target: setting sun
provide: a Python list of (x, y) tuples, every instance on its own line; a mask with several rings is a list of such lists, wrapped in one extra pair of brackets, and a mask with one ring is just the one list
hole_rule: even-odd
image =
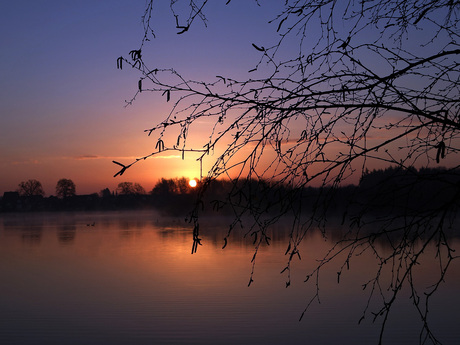
[(189, 186), (193, 188), (195, 188), (197, 185), (197, 181), (195, 179), (191, 179), (189, 182)]

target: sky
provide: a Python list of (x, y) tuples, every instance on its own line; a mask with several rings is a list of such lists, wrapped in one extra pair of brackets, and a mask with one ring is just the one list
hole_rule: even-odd
[[(143, 131), (161, 122), (169, 112), (170, 106), (163, 97), (143, 92), (130, 107), (124, 104), (136, 93), (139, 74), (131, 68), (117, 69), (117, 57), (128, 57), (131, 50), (139, 48), (144, 33), (141, 19), (145, 9), (146, 0), (41, 0), (1, 1), (0, 7), (0, 194), (16, 190), (21, 181), (36, 179), (42, 182), (46, 196), (55, 194), (56, 182), (62, 178), (74, 180), (77, 194), (97, 193), (105, 188), (114, 190), (121, 181), (140, 183), (149, 192), (159, 179), (180, 177), (195, 178), (200, 177), (200, 165), (191, 153), (183, 161), (179, 154), (158, 155), (133, 166), (122, 176), (112, 177), (119, 169), (112, 161), (127, 163), (155, 151), (156, 137), (146, 135)], [(201, 80), (218, 75), (225, 75), (243, 79), (261, 56), (251, 43), (269, 46), (277, 39), (277, 24), (268, 24), (285, 2), (277, 0), (267, 0), (259, 8), (256, 1), (234, 0), (227, 7), (224, 0), (210, 1), (205, 10), (208, 20), (206, 28), (199, 20), (185, 35), (177, 35), (175, 20), (169, 9), (169, 1), (155, 1), (155, 12), (152, 20), (156, 36), (143, 50), (150, 67), (167, 68), (173, 67), (187, 78)], [(193, 128), (197, 136), (206, 135), (206, 126)]]
[[(176, 156), (166, 155), (137, 164), (121, 177), (112, 178), (118, 169), (111, 160), (127, 162), (151, 152), (155, 144), (154, 138), (145, 136), (144, 130), (159, 122), (167, 111), (166, 102), (150, 97), (141, 97), (131, 106), (125, 108), (125, 100), (129, 100), (135, 93), (139, 76), (134, 70), (117, 70), (116, 61), (119, 56), (129, 57), (128, 52), (139, 47), (143, 34), (141, 19), (146, 1), (119, 0), (77, 1), (64, 0), (2, 1), (0, 7), (0, 192), (16, 190), (21, 181), (36, 179), (42, 183), (46, 195), (54, 194), (57, 181), (62, 178), (74, 180), (78, 194), (96, 193), (107, 187), (112, 190), (122, 181), (138, 182), (149, 192), (160, 177), (199, 177), (200, 169), (195, 157), (188, 157), (183, 161)], [(215, 75), (215, 71), (224, 69), (250, 70), (256, 53), (251, 46), (241, 48), (240, 35), (259, 37), (270, 16), (254, 20), (249, 12), (235, 13), (240, 23), (230, 31), (223, 30), (231, 22), (227, 11), (237, 11), (222, 2), (211, 4), (208, 10), (210, 14), (207, 29), (199, 22), (187, 36), (176, 34), (175, 21), (169, 10), (168, 1), (158, 2), (154, 23), (157, 38), (147, 52), (159, 68), (180, 67), (192, 76)]]

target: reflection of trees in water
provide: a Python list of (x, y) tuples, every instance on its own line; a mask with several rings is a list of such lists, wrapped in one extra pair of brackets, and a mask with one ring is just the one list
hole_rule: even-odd
[(63, 244), (71, 244), (75, 240), (76, 234), (76, 226), (73, 224), (67, 224), (65, 225), (60, 225), (58, 228), (57, 234), (59, 242)]
[[(337, 217), (337, 211), (321, 213), (329, 219), (327, 225), (305, 229), (292, 227), (293, 218), (285, 217), (272, 224), (265, 223), (261, 217), (256, 225), (242, 221), (243, 227), (238, 224), (231, 226), (209, 224), (200, 226), (200, 232), (205, 244), (210, 242), (217, 247), (245, 246), (254, 250), (249, 285), (253, 282), (254, 272), (257, 271), (256, 256), (270, 245), (278, 249), (284, 247), (286, 265), (279, 268), (286, 281), (286, 287), (290, 286), (293, 267), (305, 263), (305, 257), (310, 258), (309, 267), (303, 269), (304, 281), (317, 289), (310, 297), (300, 318), (307, 312), (312, 304), (320, 301), (320, 286), (331, 279), (336, 279), (338, 289), (343, 280), (358, 279), (357, 285), (363, 288), (364, 307), (359, 323), (377, 321), (382, 324), (380, 338), (382, 338), (388, 320), (395, 318), (391, 312), (401, 299), (408, 298), (413, 306), (421, 321), (421, 336), (435, 340), (429, 322), (432, 317), (433, 298), (444, 283), (448, 270), (458, 255), (455, 251), (460, 235), (454, 215), (445, 212), (440, 214), (418, 215), (409, 216), (406, 209), (399, 213), (393, 209), (387, 214), (387, 208), (382, 210), (375, 209), (368, 217), (349, 217), (350, 221), (343, 222), (343, 217)], [(315, 252), (317, 248), (308, 247), (319, 239), (326, 241), (322, 252)], [(257, 224), (265, 224), (262, 238), (258, 232)], [(366, 272), (355, 273), (362, 265), (366, 265)], [(435, 212), (438, 204), (434, 204)], [(206, 223), (203, 218), (201, 224)]]
[(125, 220), (121, 219), (118, 224), (118, 225), (120, 229), (129, 231), (130, 230), (140, 230), (146, 227), (147, 225), (147, 221), (142, 219), (136, 220), (132, 219), (128, 220)]
[[(390, 224), (382, 225), (376, 221), (375, 224), (369, 219), (368, 224), (362, 225), (359, 231), (351, 229), (347, 224), (341, 224), (341, 217), (330, 216), (328, 220), (328, 225), (326, 228), (320, 227), (310, 229), (303, 237), (307, 242), (310, 237), (323, 236), (324, 240), (333, 243), (342, 241), (343, 245), (360, 237), (372, 238), (372, 242), (380, 249), (387, 251), (393, 251), (396, 243), (399, 241), (408, 241), (408, 233), (411, 233), (411, 229), (407, 229), (403, 221), (395, 217), (392, 222), (392, 230), (382, 235)], [(203, 224), (200, 230), (202, 235), (206, 240), (206, 244), (209, 240), (215, 247), (222, 247), (224, 243), (223, 239), (226, 235), (228, 247), (232, 244), (238, 246), (253, 246), (255, 237), (253, 229), (249, 227), (234, 226), (228, 235), (229, 226), (225, 219), (229, 217), (215, 218), (210, 218), (203, 217)], [(275, 244), (279, 244), (284, 246), (288, 244), (292, 236), (296, 236), (292, 229), (292, 219), (285, 217), (280, 220), (266, 229), (267, 239), (270, 245)], [(418, 228), (418, 232), (416, 236), (412, 235), (414, 241), (413, 245), (418, 246), (436, 234), (437, 229), (432, 227), (428, 227), (424, 230)], [(450, 231), (446, 231), (445, 235), (448, 240), (460, 239), (460, 233), (455, 231), (455, 227), (451, 227)], [(399, 231), (395, 231), (396, 225), (399, 221)], [(168, 232), (175, 232), (171, 230)]]
[(20, 215), (10, 215), (10, 216), (3, 218), (3, 229), (6, 235), (11, 236), (19, 236), (24, 244), (32, 245), (36, 245), (40, 243), (42, 238), (44, 226), (44, 222), (42, 218), (37, 218), (29, 219)]
[(152, 222), (150, 213), (146, 214), (141, 214), (137, 212), (130, 212), (125, 214), (125, 217), (121, 218), (117, 221), (117, 228), (121, 230), (120, 237), (124, 239), (128, 239), (141, 236), (143, 230), (147, 227), (151, 226)]
[(120, 231), (120, 238), (125, 239), (125, 240), (130, 239), (136, 237), (140, 237), (142, 233), (142, 231), (138, 230), (125, 229)]
[[(234, 245), (239, 247), (244, 246), (252, 247), (257, 239), (250, 227), (247, 228), (241, 225), (229, 226), (229, 217), (213, 218), (202, 217), (202, 225), (200, 230), (202, 237), (206, 239), (205, 243), (211, 242), (214, 247), (222, 248), (226, 242), (228, 246)], [(284, 245), (288, 242), (290, 233), (290, 226), (289, 221), (281, 219), (275, 224), (268, 228), (266, 233), (269, 244), (280, 244)], [(227, 239), (225, 243), (223, 237)], [(230, 234), (229, 232), (229, 228), (231, 228)]]
[(165, 227), (158, 230), (158, 235), (163, 239), (179, 238), (184, 239), (189, 239), (192, 229), (181, 226), (178, 226), (174, 227)]
[(25, 216), (21, 214), (16, 214), (18, 215), (14, 215), (6, 216), (3, 220), (3, 228), (8, 231), (27, 230), (33, 227), (36, 228), (43, 228), (44, 222), (43, 218), (39, 217), (35, 218), (35, 217), (30, 218)]
[(32, 227), (30, 228), (23, 228), (21, 232), (21, 234), (22, 242), (28, 244), (32, 245), (36, 245), (40, 244), (42, 237), (42, 227)]

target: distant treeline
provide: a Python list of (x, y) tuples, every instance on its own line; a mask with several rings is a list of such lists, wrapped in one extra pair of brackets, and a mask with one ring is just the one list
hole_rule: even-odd
[(293, 188), (286, 184), (269, 183), (265, 181), (251, 181), (243, 180), (234, 185), (227, 181), (217, 181), (209, 187), (209, 191), (204, 198), (204, 209), (221, 209), (225, 213), (232, 211), (240, 212), (250, 208), (261, 214), (293, 214), (299, 211), (310, 214), (314, 213), (319, 217), (333, 216), (338, 217), (356, 217), (377, 215), (416, 216), (423, 214), (433, 216), (442, 212), (456, 210), (460, 205), (460, 170), (440, 168), (406, 169), (395, 167), (391, 167), (382, 170), (366, 171), (361, 178), (358, 185), (336, 186)]
[(329, 213), (354, 211), (365, 212), (369, 214), (385, 212), (410, 214), (430, 211), (439, 213), (450, 207), (458, 207), (460, 202), (460, 171), (440, 168), (434, 169), (417, 169), (388, 168), (383, 170), (376, 170), (363, 174), (359, 184), (340, 187), (324, 187), (320, 188), (310, 187), (297, 188), (284, 184), (259, 180), (241, 180), (236, 183), (228, 180), (218, 180), (210, 182), (202, 200), (197, 204), (198, 188), (190, 187), (187, 179), (161, 179), (149, 194), (139, 188), (127, 189), (120, 193), (111, 192), (107, 189), (90, 195), (71, 195), (63, 197), (36, 195), (22, 195), (18, 192), (6, 192), (0, 200), (0, 212), (61, 211), (85, 211), (139, 209), (155, 209), (169, 215), (180, 216), (186, 215), (195, 205), (199, 205), (201, 212), (210, 213), (218, 211), (222, 214), (231, 214), (249, 209), (262, 213), (287, 213), (296, 211), (301, 207), (303, 212)]

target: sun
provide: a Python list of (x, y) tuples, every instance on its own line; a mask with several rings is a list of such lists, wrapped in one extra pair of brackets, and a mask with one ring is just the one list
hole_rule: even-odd
[(197, 181), (195, 179), (191, 179), (189, 182), (189, 186), (192, 188), (195, 188), (197, 185)]

